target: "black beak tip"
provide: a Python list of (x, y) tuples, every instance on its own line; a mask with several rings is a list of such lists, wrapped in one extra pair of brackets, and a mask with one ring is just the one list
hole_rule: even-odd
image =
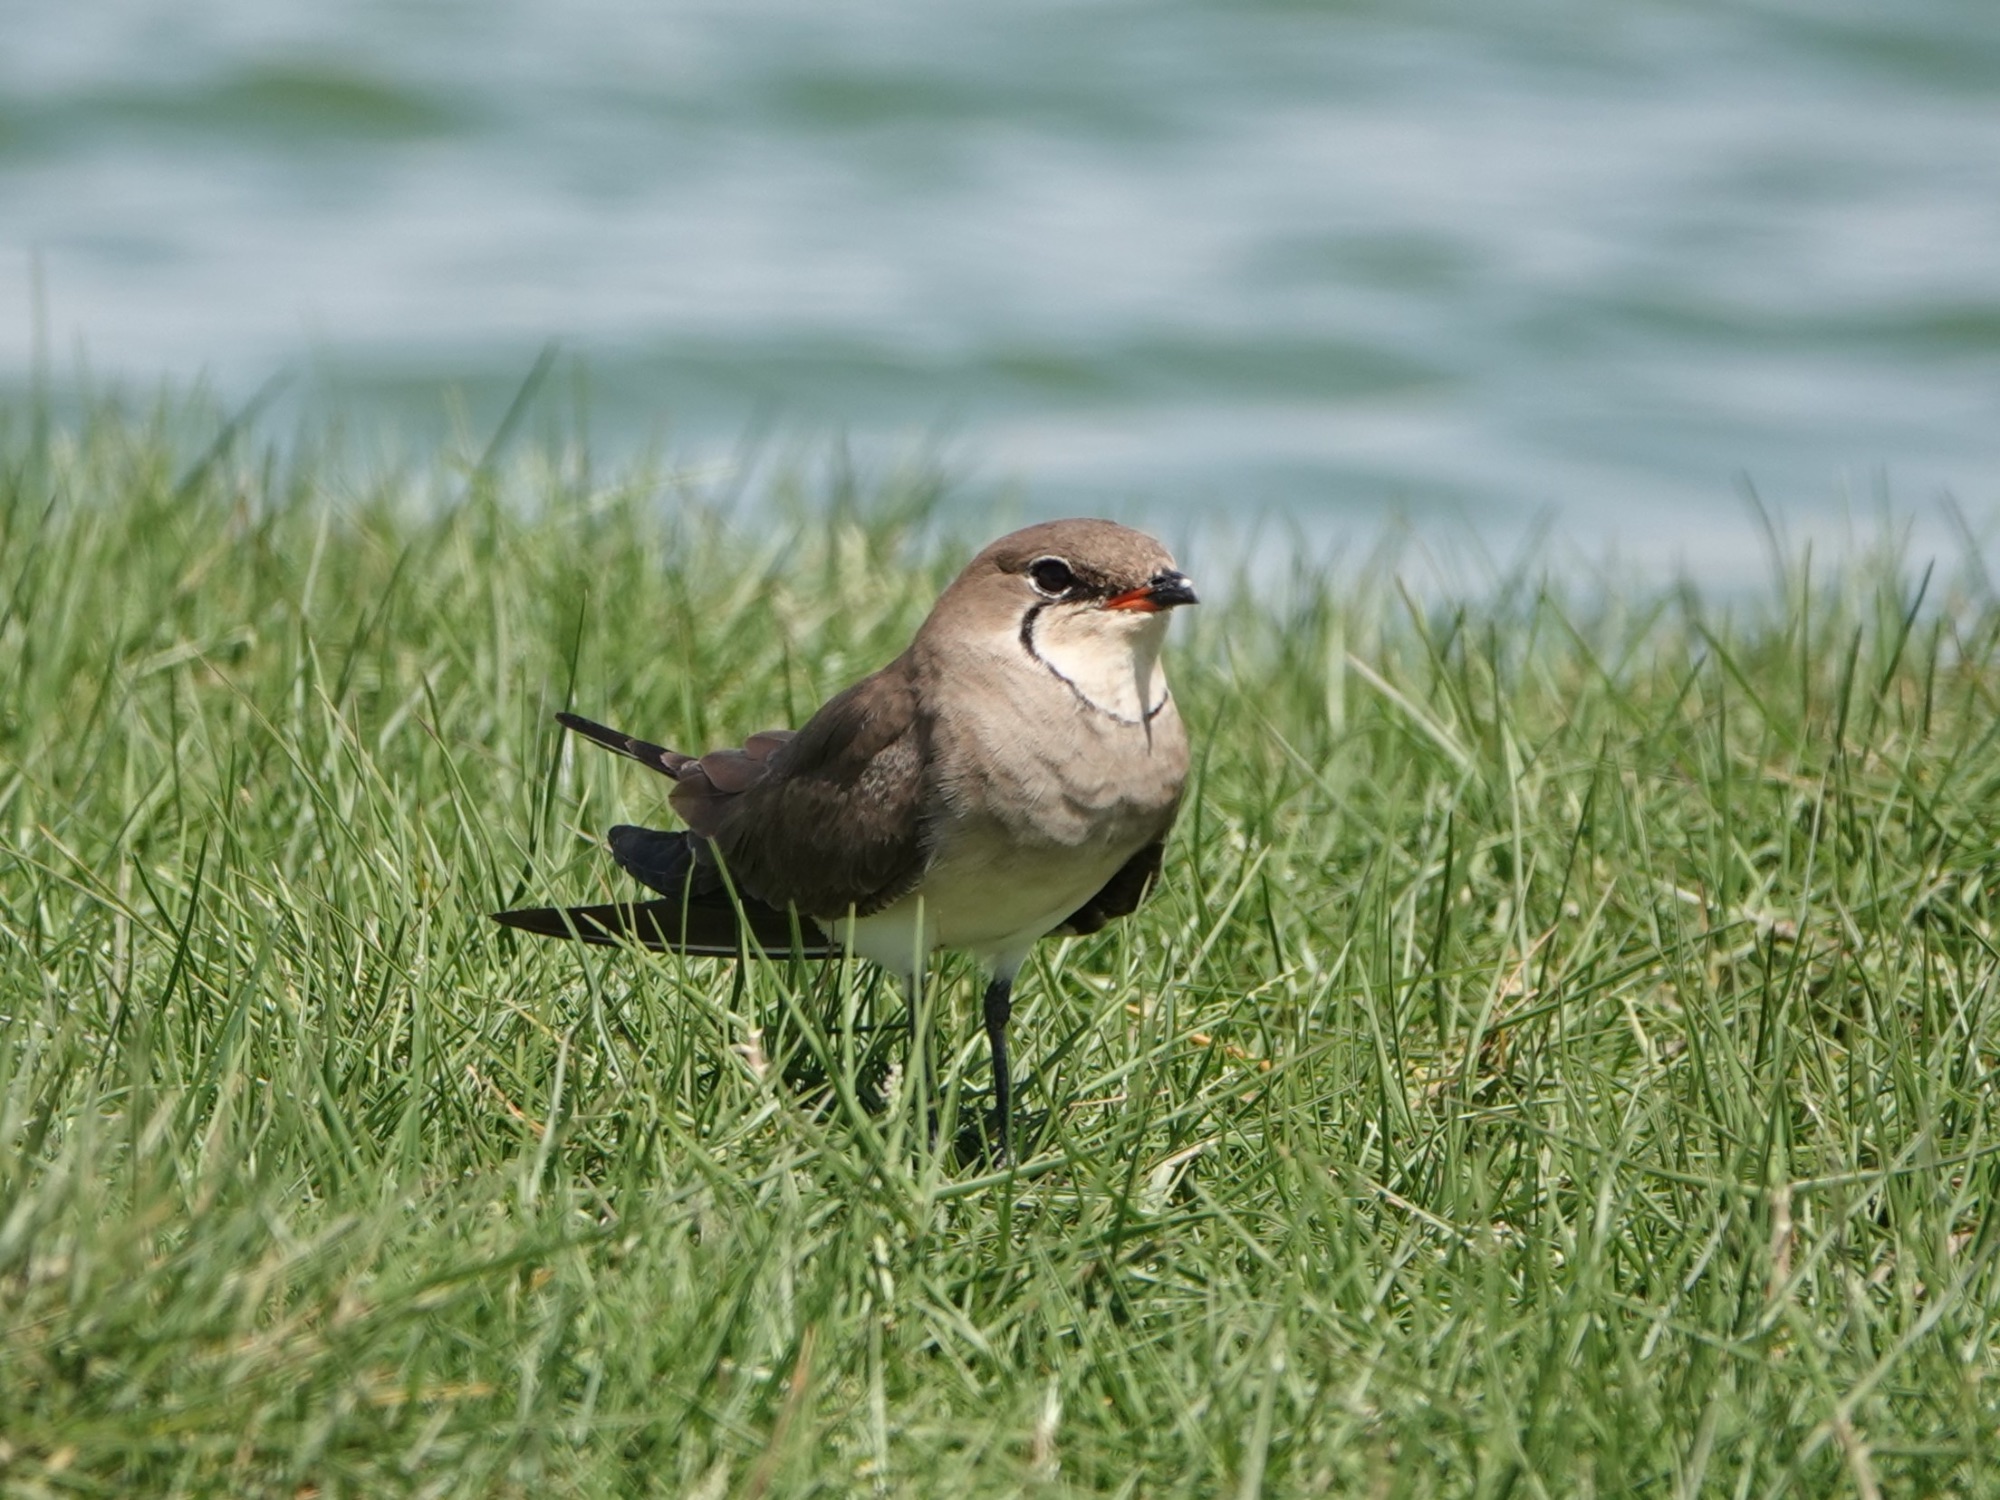
[(1166, 608), (1197, 604), (1200, 600), (1191, 582), (1186, 576), (1176, 571), (1162, 571), (1149, 582), (1149, 594), (1152, 601), (1157, 607)]

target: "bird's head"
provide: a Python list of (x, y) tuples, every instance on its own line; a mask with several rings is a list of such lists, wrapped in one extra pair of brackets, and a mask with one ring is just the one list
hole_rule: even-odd
[(1071, 519), (1044, 523), (1011, 533), (989, 545), (963, 571), (934, 612), (932, 620), (961, 619), (997, 649), (1023, 651), (1060, 675), (1094, 704), (1151, 707), (1158, 698), (1153, 671), (1170, 611), (1198, 601), (1193, 585), (1161, 543), (1146, 534), (1103, 519)]
[(1009, 534), (988, 546), (965, 571), (961, 581), (980, 583), (982, 594), (1006, 599), (1024, 620), (1031, 614), (1043, 622), (1122, 639), (1136, 632), (1154, 633), (1169, 610), (1198, 601), (1192, 584), (1160, 541), (1110, 520), (1074, 519), (1044, 523)]

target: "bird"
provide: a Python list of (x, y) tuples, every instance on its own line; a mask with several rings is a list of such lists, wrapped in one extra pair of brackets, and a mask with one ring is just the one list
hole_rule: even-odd
[(739, 746), (691, 756), (566, 712), (555, 715), (564, 728), (667, 777), (681, 831), (618, 825), (606, 835), (611, 857), (659, 899), (496, 912), (498, 923), (539, 935), (733, 957), (755, 949), (829, 959), (852, 953), (898, 976), (909, 1002), (912, 1045), (916, 1047), (919, 980), (935, 950), (968, 952), (988, 973), (982, 1008), (991, 1057), (999, 1162), (1010, 1155), (1012, 1096), (1007, 1043), (1014, 982), (1034, 943), (1051, 934), (1087, 934), (1135, 911), (1161, 873), (1164, 847), (1184, 794), (1189, 742), (1160, 661), (1170, 612), (1199, 602), (1193, 585), (1158, 539), (1108, 520), (1074, 518), (1035, 524), (992, 541), (944, 589), (905, 652), (824, 703), (799, 729), (753, 733)]

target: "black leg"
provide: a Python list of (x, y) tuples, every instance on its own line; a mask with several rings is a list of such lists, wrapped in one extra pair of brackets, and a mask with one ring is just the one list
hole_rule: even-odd
[(984, 996), (984, 1021), (991, 1048), (994, 1092), (998, 1125), (999, 1147), (996, 1160), (1003, 1162), (1009, 1158), (1011, 1131), (1011, 1083), (1007, 1058), (1005, 1032), (1011, 1013), (1011, 978), (996, 977), (990, 983)]
[(927, 1139), (934, 1139), (937, 1122), (934, 1096), (935, 1092), (929, 1031), (921, 1025), (920, 1008), (921, 999), (920, 976), (905, 976), (904, 983), (909, 1040), (907, 1064), (923, 1115)]

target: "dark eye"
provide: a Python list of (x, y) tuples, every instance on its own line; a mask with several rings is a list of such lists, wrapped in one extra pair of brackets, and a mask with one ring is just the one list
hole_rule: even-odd
[(1041, 593), (1053, 597), (1063, 595), (1075, 585), (1076, 579), (1071, 569), (1062, 559), (1054, 557), (1044, 557), (1031, 564), (1028, 571), (1034, 585)]

